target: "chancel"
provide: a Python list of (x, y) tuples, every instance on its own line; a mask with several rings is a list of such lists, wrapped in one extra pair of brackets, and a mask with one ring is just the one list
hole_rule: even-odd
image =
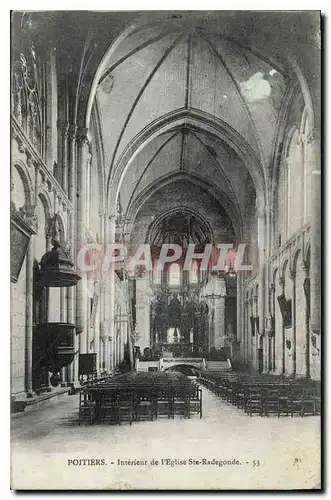
[[(320, 61), (319, 14), (315, 12), (285, 12), (215, 11), (147, 12), (50, 11), (12, 13), (11, 214), (11, 390), (13, 411), (42, 407), (41, 402), (55, 399), (59, 409), (69, 393), (82, 423), (115, 422), (178, 417), (204, 417), (216, 398), (249, 414), (279, 412), (280, 418), (293, 414), (318, 413), (322, 344), (320, 294), (321, 271), (320, 156)], [(265, 390), (277, 384), (284, 389), (289, 406), (276, 405)], [(315, 399), (299, 405), (293, 389), (314, 391)], [(252, 383), (266, 385), (254, 400)]]

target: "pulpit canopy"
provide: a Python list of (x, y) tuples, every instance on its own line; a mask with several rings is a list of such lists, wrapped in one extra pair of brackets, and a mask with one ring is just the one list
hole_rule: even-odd
[(76, 285), (81, 278), (74, 270), (74, 265), (70, 257), (69, 252), (64, 249), (57, 241), (53, 241), (53, 249), (44, 254), (40, 263), (40, 269), (37, 276), (40, 284), (46, 287), (68, 287)]

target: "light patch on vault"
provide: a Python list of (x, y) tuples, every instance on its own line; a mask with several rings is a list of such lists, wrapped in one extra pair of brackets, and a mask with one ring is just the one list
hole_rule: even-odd
[[(241, 91), (244, 97), (248, 103), (252, 103), (269, 97), (272, 89), (270, 84), (263, 72), (257, 72), (244, 82), (240, 82)], [(269, 73), (271, 77), (276, 71), (272, 69)]]

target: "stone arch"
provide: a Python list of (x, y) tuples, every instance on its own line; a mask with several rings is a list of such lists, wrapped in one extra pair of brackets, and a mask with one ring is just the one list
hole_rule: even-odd
[(107, 181), (107, 201), (113, 205), (108, 208), (115, 213), (118, 193), (126, 170), (139, 151), (154, 139), (162, 133), (176, 130), (184, 125), (203, 133), (207, 133), (212, 136), (225, 142), (236, 152), (246, 166), (251, 175), (257, 196), (257, 206), (262, 209), (265, 205), (265, 198), (266, 192), (264, 175), (261, 163), (252, 149), (246, 142), (243, 137), (225, 123), (211, 115), (197, 110), (177, 110), (157, 119), (136, 136), (127, 146), (122, 153)]
[(153, 233), (156, 230), (156, 226), (165, 218), (171, 215), (172, 213), (180, 211), (186, 214), (194, 216), (207, 230), (209, 234), (210, 238), (209, 237), (211, 244), (214, 240), (213, 231), (209, 223), (205, 218), (205, 217), (198, 213), (186, 207), (179, 209), (180, 208), (171, 209), (163, 213), (152, 222), (149, 227), (146, 237), (146, 243), (150, 243)]
[(97, 155), (97, 161), (99, 181), (100, 197), (101, 198), (100, 209), (104, 209), (106, 200), (105, 201), (106, 188), (105, 167), (105, 163), (103, 142), (103, 138), (102, 123), (100, 113), (99, 102), (96, 95), (94, 106), (94, 112), (92, 116), (92, 120), (93, 120), (96, 139), (95, 140), (95, 147)]
[(272, 280), (271, 284), (275, 285), (277, 274), (279, 270), (278, 267), (275, 267), (272, 271)]
[[(279, 180), (282, 169), (288, 169), (285, 164), (288, 157), (290, 147), (293, 135), (297, 129), (300, 135), (307, 112), (300, 88), (297, 82), (294, 82), (289, 90), (289, 98), (284, 102), (284, 106), (281, 120), (279, 120), (279, 125), (277, 135), (277, 139), (274, 150), (274, 156), (271, 175), (270, 200), (272, 211), (273, 230), (272, 228), (274, 244), (276, 243), (275, 239), (277, 232), (277, 212), (278, 200)], [(301, 118), (300, 122), (289, 124), (291, 110), (298, 107), (302, 108)]]
[(53, 211), (53, 204), (48, 192), (47, 190), (41, 189), (37, 195), (37, 199), (39, 198), (41, 201), (45, 210), (47, 217), (50, 217)]
[(50, 221), (51, 214), (50, 213), (50, 207), (46, 198), (43, 193), (39, 193), (37, 197), (36, 212), (38, 219), (37, 229), (37, 233), (34, 238), (35, 238), (35, 256), (39, 262), (41, 258), (48, 249), (48, 233)]
[(312, 128), (316, 127), (317, 123), (316, 122), (317, 116), (320, 112), (316, 113), (314, 108), (314, 104), (309, 86), (307, 81), (296, 59), (292, 54), (287, 53), (286, 55), (287, 59), (295, 74), (300, 86), (300, 88), (304, 101), (307, 112), (308, 119), (312, 126)]
[(55, 215), (59, 224), (59, 230), (60, 236), (59, 234), (61, 246), (62, 245), (63, 245), (67, 239), (67, 230), (63, 215), (61, 212), (57, 212)]
[(11, 168), (11, 173), (13, 173), (13, 169), (17, 169), (16, 170), (22, 181), (24, 190), (25, 198), (25, 205), (30, 205), (31, 207), (34, 203), (34, 190), (30, 174), (29, 175), (28, 169), (25, 163), (20, 160), (15, 160)]
[(286, 276), (286, 273), (289, 262), (289, 258), (287, 256), (283, 258), (279, 267), (279, 278), (285, 280)]
[(77, 117), (77, 123), (84, 128), (89, 128), (90, 121), (92, 109), (93, 104), (95, 99), (97, 87), (104, 71), (104, 67), (107, 62), (123, 40), (128, 37), (135, 28), (135, 24), (132, 23), (124, 29), (115, 39), (108, 48), (103, 57), (95, 72), (90, 90), (85, 103), (84, 101), (78, 104)]
[(310, 257), (311, 247), (311, 243), (310, 238), (303, 247), (303, 260), (305, 265), (309, 272), (310, 266)]
[(238, 240), (243, 236), (243, 223), (239, 207), (221, 190), (215, 186), (213, 186), (205, 179), (199, 176), (190, 174), (183, 172), (177, 172), (164, 175), (148, 186), (142, 191), (130, 205), (127, 212), (128, 220), (133, 221), (135, 218), (139, 208), (141, 206), (145, 203), (147, 199), (160, 189), (176, 180), (187, 180), (195, 183), (200, 186), (213, 196), (224, 208), (230, 217)]
[(299, 246), (297, 245), (292, 253), (289, 263), (289, 272), (294, 274), (295, 275), (296, 268), (298, 257), (299, 259), (300, 253), (302, 256), (302, 246)]

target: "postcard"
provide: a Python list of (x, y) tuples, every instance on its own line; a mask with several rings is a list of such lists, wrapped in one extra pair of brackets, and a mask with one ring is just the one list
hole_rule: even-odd
[(11, 16), (11, 334), (11, 489), (16, 490), (223, 490), (321, 490), (321, 142), (321, 15), (319, 11), (12, 11)]

